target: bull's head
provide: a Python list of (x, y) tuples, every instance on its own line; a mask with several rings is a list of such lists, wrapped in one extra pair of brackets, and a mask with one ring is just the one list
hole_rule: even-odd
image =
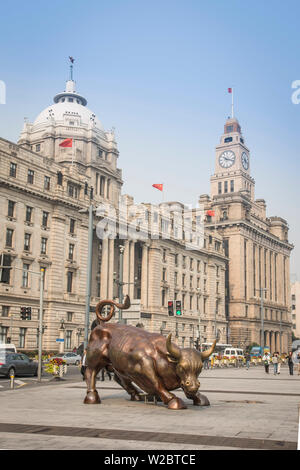
[(176, 363), (176, 373), (180, 378), (182, 387), (187, 394), (195, 394), (198, 390), (200, 385), (198, 378), (203, 366), (203, 361), (209, 357), (213, 353), (217, 340), (215, 340), (210, 349), (203, 352), (200, 352), (195, 349), (189, 348), (180, 349), (178, 346), (171, 342), (171, 338), (172, 334), (170, 333), (166, 342), (168, 361)]

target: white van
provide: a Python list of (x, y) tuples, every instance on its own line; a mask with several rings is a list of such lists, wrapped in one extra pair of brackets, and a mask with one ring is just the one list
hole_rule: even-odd
[(242, 349), (238, 348), (226, 348), (223, 355), (230, 359), (242, 360), (244, 357), (244, 353)]
[(15, 345), (13, 344), (0, 343), (0, 353), (3, 352), (12, 352), (17, 353), (17, 350)]

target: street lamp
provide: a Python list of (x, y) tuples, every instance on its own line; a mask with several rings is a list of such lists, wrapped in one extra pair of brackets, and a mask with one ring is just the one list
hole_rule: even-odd
[(84, 349), (88, 348), (87, 347), (89, 330), (89, 317), (90, 309), (91, 287), (92, 265), (92, 253), (93, 231), (93, 206), (94, 205), (90, 204), (88, 209), (83, 209), (79, 210), (79, 213), (84, 213), (88, 212), (89, 216), (88, 229), (88, 249), (87, 272), (86, 295), (85, 310), (85, 326), (84, 345)]

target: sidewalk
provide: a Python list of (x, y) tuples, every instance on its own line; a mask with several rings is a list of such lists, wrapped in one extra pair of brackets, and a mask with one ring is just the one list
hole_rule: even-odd
[(162, 404), (158, 404), (129, 401), (128, 394), (113, 381), (98, 382), (97, 387), (102, 401), (102, 405), (84, 405), (85, 383), (64, 381), (60, 383), (50, 382), (39, 385), (0, 392), (0, 449), (103, 449), (107, 450), (132, 449), (156, 450), (231, 449), (296, 449), (299, 423), (298, 410), (300, 399), (300, 376), (288, 376), (288, 369), (282, 366), (280, 376), (266, 375), (262, 367), (255, 367), (248, 369), (222, 369), (203, 371), (200, 376), (201, 392), (208, 396), (211, 403), (211, 407), (195, 407), (186, 399), (181, 391), (175, 391), (176, 395), (184, 399), (188, 406), (188, 410), (170, 411)]

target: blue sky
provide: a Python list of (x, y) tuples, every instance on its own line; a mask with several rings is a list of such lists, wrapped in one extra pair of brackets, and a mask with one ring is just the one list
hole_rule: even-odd
[(79, 91), (88, 99), (88, 105), (97, 115), (107, 130), (115, 126), (120, 153), (119, 167), (123, 169), (124, 191), (133, 195), (136, 201), (161, 202), (160, 192), (152, 188), (153, 183), (165, 183), (165, 200), (178, 200), (196, 205), (199, 194), (210, 193), (210, 177), (214, 170), (214, 150), (223, 131), (224, 121), (230, 113), (231, 100), (226, 88), (235, 87), (235, 110), (251, 153), (251, 170), (256, 182), (256, 197), (266, 199), (268, 216), (276, 215), (287, 219), (290, 226), (290, 241), (296, 245), (291, 260), (291, 273), (300, 279), (299, 164), (300, 106), (292, 103), (292, 82), (300, 78), (299, 27), (300, 3), (295, 0), (283, 1), (193, 0), (178, 1), (174, 0), (115, 0), (105, 1), (53, 0), (49, 3), (31, 0), (1, 4), (0, 54), (0, 77), (7, 85), (7, 104), (0, 106), (0, 136), (13, 141), (17, 141), (25, 116), (32, 122), (42, 109), (51, 104), (54, 94), (63, 90), (68, 74), (68, 55), (75, 57), (74, 77)]

